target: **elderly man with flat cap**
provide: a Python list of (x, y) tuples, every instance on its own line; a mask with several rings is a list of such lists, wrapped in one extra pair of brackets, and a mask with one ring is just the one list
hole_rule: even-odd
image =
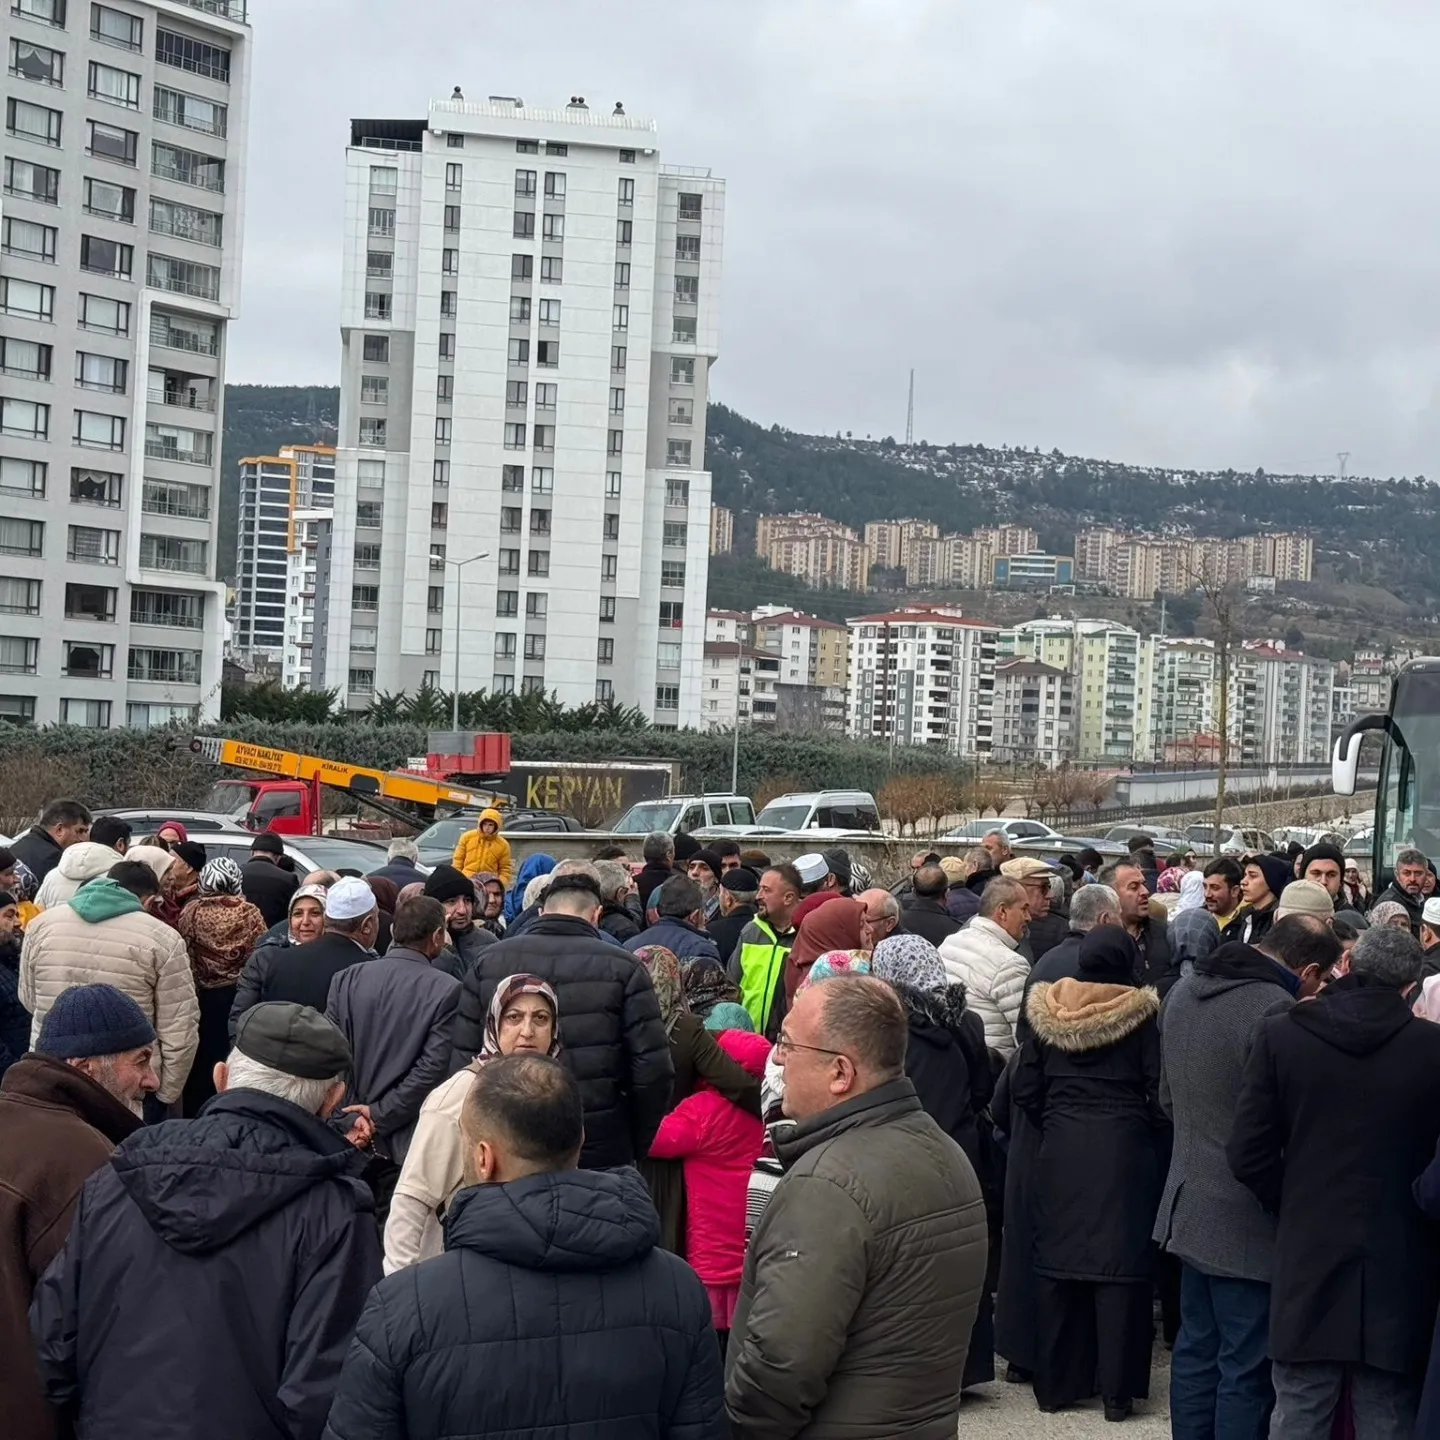
[(126, 1139), (82, 1191), (66, 1244), (37, 1287), (30, 1319), (42, 1389), (49, 1403), (73, 1421), (78, 1435), (204, 1435), (207, 1440), (319, 1440), (347, 1346), (369, 1289), (381, 1278), (381, 1251), (370, 1191), (359, 1178), (365, 1157), (326, 1122), (345, 1093), (351, 1050), (337, 1027), (309, 1006), (265, 1001), (240, 1017), (233, 1051), (215, 1069), (216, 1094), (199, 1117), (147, 1127)]

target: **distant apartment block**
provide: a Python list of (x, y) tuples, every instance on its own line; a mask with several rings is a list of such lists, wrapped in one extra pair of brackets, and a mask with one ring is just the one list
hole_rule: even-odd
[[(763, 698), (758, 709), (741, 697), (742, 717), (749, 723), (774, 723), (779, 729), (844, 731), (848, 651), (846, 627), (779, 606), (761, 606), (754, 612), (710, 610), (706, 619), (706, 674), (703, 701), (707, 724), (714, 723), (716, 712), (733, 716), (736, 708), (720, 694), (732, 673), (737, 683), (748, 681), (751, 695)], [(724, 655), (738, 652), (750, 653), (752, 662), (762, 655), (768, 663), (738, 670), (724, 662)]]
[(1257, 642), (1248, 642), (1230, 656), (1229, 732), (1231, 749), (1242, 763), (1271, 764), (1320, 764), (1329, 758), (1334, 682), (1333, 662)]
[(1065, 670), (1036, 660), (1020, 658), (996, 661), (992, 758), (1001, 763), (1055, 767), (1072, 758), (1075, 726), (1073, 677)]
[(1033, 552), (1038, 549), (1038, 539), (1034, 531), (1025, 527), (1007, 525), (983, 528), (969, 533), (915, 539), (910, 546), (906, 566), (906, 585), (912, 589), (935, 588), (983, 589), (993, 585), (996, 560)]
[(215, 580), (226, 337), (240, 297), (251, 43), (244, 0), (127, 0), (113, 4), (63, 0), (13, 0), (7, 5), (3, 198), (0, 211), (0, 631), (0, 722), (94, 727), (147, 726), (218, 716), (223, 656), (225, 586)]
[(1270, 577), (1277, 580), (1310, 581), (1313, 569), (1313, 540), (1308, 536), (1290, 532), (1239, 537), (1232, 540), (1209, 538), (1161, 538), (1132, 535), (1102, 526), (1079, 532), (1075, 544), (1075, 579), (1104, 585), (1129, 598), (1148, 599), (1157, 594), (1184, 593), (1202, 582), (1217, 585), (1245, 584), (1255, 577)]
[(861, 591), (868, 588), (869, 551), (852, 529), (818, 514), (798, 513), (787, 515), (763, 515), (757, 521), (756, 552), (773, 569), (800, 577), (813, 586)]
[(636, 707), (662, 728), (700, 724), (711, 513), (710, 475), (704, 470), (706, 397), (718, 353), (725, 186), (707, 170), (662, 166), (655, 122), (578, 100), (549, 109), (502, 96), (468, 101), (458, 94), (409, 119), (354, 119), (346, 147), (341, 406), (329, 603), (315, 684), (338, 688), (350, 708), (364, 708), (377, 691), (414, 691), (427, 684), (498, 693), (550, 693), (568, 705), (611, 699)]
[(910, 518), (906, 519), (869, 522), (864, 527), (864, 540), (872, 567), (904, 568), (909, 564), (911, 547), (916, 541), (939, 538), (940, 530), (936, 523)]
[(331, 511), (334, 496), (335, 450), (331, 446), (297, 445), (281, 447), (277, 456), (248, 457), (240, 460), (239, 528), (237, 537), (235, 595), (231, 651), (237, 658), (282, 661), (286, 647), (291, 594), (291, 558), (297, 550), (297, 511)]
[(852, 737), (884, 743), (937, 747), (962, 756), (989, 757), (993, 747), (994, 707), (997, 628), (952, 608), (915, 606), (849, 620), (850, 682), (847, 726)]
[(1067, 586), (1073, 584), (1074, 572), (1073, 557), (1043, 554), (1036, 552), (993, 557), (991, 583), (997, 588), (1013, 588)]
[(328, 556), (333, 524), (333, 509), (327, 503), (323, 508), (299, 509), (292, 513), (292, 542), (287, 555), (285, 644), (282, 665), (282, 682), (287, 687), (312, 688), (317, 623), (316, 608), (322, 572), (321, 555)]
[(734, 547), (734, 516), (732, 511), (727, 508), (711, 504), (710, 513), (710, 525), (709, 554), (714, 555), (730, 553)]

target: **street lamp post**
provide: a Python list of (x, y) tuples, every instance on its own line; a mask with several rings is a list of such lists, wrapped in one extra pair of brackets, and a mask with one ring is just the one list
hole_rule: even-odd
[(740, 686), (743, 667), (743, 642), (739, 637), (739, 628), (737, 624), (737, 682), (735, 696), (736, 711), (732, 747), (731, 795), (738, 793), (738, 774), (740, 723)]
[(460, 641), (461, 637), (461, 615), (460, 592), (461, 573), (464, 567), (488, 557), (490, 552), (482, 552), (463, 560), (445, 559), (446, 567), (453, 567), (456, 573), (454, 685), (452, 695), (452, 729), (458, 733), (459, 728)]

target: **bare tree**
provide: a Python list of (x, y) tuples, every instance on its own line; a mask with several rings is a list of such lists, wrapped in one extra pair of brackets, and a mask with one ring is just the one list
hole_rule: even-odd
[(1218, 748), (1217, 789), (1214, 816), (1213, 847), (1219, 853), (1225, 808), (1230, 747), (1229, 734), (1229, 688), (1231, 647), (1234, 641), (1234, 626), (1236, 593), (1232, 586), (1188, 563), (1186, 571), (1210, 608), (1215, 621), (1218, 700), (1217, 728)]

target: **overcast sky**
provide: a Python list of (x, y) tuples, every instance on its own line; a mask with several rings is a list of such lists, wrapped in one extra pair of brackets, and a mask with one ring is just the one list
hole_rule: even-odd
[(1440, 7), (1418, 0), (846, 0), (530, 0), (508, 5), (441, 0), (250, 0), (255, 39), (243, 314), (232, 335), (231, 381), (336, 384), (343, 152), (351, 116), (423, 116), (428, 99), (451, 92), (521, 94), (532, 105), (561, 105), (572, 94), (658, 120), (664, 161), (710, 166), (728, 181), (722, 348), (711, 395), (753, 418), (795, 429), (903, 435), (909, 367), (916, 368), (916, 435), (929, 440), (1020, 444), (1139, 463), (1332, 472), (1337, 450), (1351, 451), (1351, 473), (1440, 475), (1440, 269), (1436, 263), (1440, 160)]

